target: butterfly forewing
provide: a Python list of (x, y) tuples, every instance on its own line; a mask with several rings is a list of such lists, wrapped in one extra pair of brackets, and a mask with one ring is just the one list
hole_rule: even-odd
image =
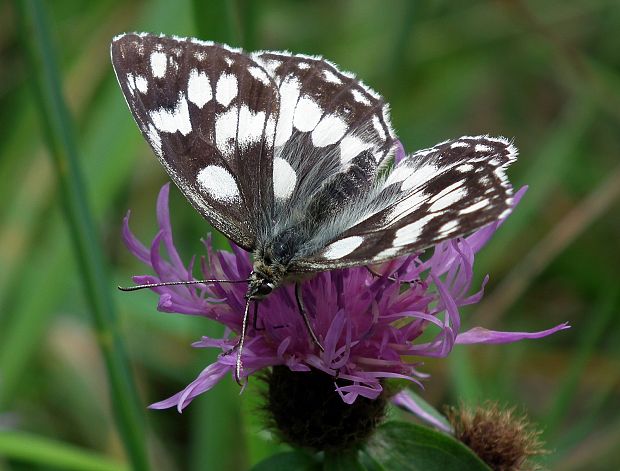
[(315, 205), (321, 205), (325, 210), (322, 215), (312, 215), (316, 219), (334, 212), (369, 189), (375, 180), (378, 168), (390, 153), (394, 142), (387, 106), (379, 95), (349, 73), (339, 71), (335, 65), (319, 57), (268, 51), (252, 53), (253, 58), (266, 69), (277, 85), (280, 95), (280, 109), (275, 138), (274, 168), (275, 212), (284, 225), (291, 223), (286, 215), (306, 211), (314, 196)]
[(273, 197), (272, 174), (273, 148), (279, 103), (278, 91), (273, 81), (263, 68), (247, 55), (226, 46), (190, 39), (165, 37), (146, 34), (125, 34), (114, 39), (111, 49), (112, 59), (117, 77), (129, 106), (143, 134), (172, 178), (194, 207), (218, 229), (240, 246), (250, 250), (254, 247), (256, 235), (256, 216), (263, 207), (269, 207)]
[(318, 253), (299, 262), (300, 269), (316, 270), (376, 263), (401, 255), (419, 251), (442, 241), (465, 235), (505, 215), (511, 209), (512, 189), (505, 175), (506, 167), (516, 159), (517, 150), (507, 139), (484, 136), (466, 136), (461, 138), (444, 142), (432, 148), (419, 151), (409, 156), (397, 165), (384, 181), (379, 183), (369, 198), (349, 207), (347, 211), (358, 219), (345, 225), (339, 236)]

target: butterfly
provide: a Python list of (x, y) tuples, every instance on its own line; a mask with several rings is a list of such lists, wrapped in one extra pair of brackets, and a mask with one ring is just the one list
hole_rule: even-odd
[[(142, 133), (168, 174), (195, 209), (213, 226), (233, 242), (253, 254), (253, 269), (245, 281), (248, 285), (242, 331), (238, 346), (236, 379), (241, 371), (241, 352), (246, 331), (250, 301), (254, 301), (254, 322), (257, 316), (258, 302), (279, 286), (294, 282), (298, 306), (313, 342), (322, 349), (303, 305), (300, 286), (304, 276), (320, 271), (376, 264), (467, 234), (506, 215), (511, 210), (512, 188), (506, 176), (506, 167), (516, 159), (517, 149), (504, 137), (462, 136), (395, 160), (398, 143), (390, 123), (389, 108), (381, 96), (352, 75), (322, 57), (278, 51), (246, 52), (226, 45), (195, 39), (131, 32), (115, 37), (110, 47), (113, 66), (124, 97)], [(138, 286), (131, 289), (189, 282), (181, 281)]]

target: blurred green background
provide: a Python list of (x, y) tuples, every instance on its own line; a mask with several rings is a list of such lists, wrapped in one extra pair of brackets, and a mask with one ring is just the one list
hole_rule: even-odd
[[(34, 91), (51, 81), (41, 70), (57, 70), (71, 120), (60, 121), (60, 129), (71, 130), (86, 190), (81, 194), (97, 232), (91, 246), (103, 251), (93, 269), (107, 271), (110, 278), (98, 288), (116, 304), (118, 333), (124, 341), (138, 395), (138, 434), (145, 436), (153, 470), (243, 470), (281, 447), (262, 429), (253, 388), (240, 396), (238, 386), (230, 378), (193, 402), (186, 412), (145, 410), (149, 403), (168, 397), (189, 383), (216, 353), (191, 349), (190, 342), (220, 329), (208, 320), (156, 312), (157, 297), (150, 292), (118, 293), (115, 286), (146, 270), (128, 254), (120, 240), (121, 219), (132, 208), (132, 228), (146, 242), (156, 233), (155, 197), (167, 177), (134, 125), (112, 71), (108, 50), (111, 37), (123, 31), (149, 31), (223, 41), (249, 49), (282, 49), (324, 56), (356, 74), (391, 102), (393, 124), (406, 148), (412, 151), (458, 135), (485, 133), (514, 137), (521, 156), (510, 172), (515, 186), (531, 186), (520, 206), (477, 259), (475, 270), (479, 280), (488, 272), (491, 276), (484, 302), (464, 313), (465, 327), (478, 325), (501, 330), (540, 330), (568, 320), (574, 328), (545, 339), (509, 345), (457, 348), (448, 360), (429, 360), (423, 369), (432, 374), (423, 397), (436, 406), (493, 399), (522, 408), (542, 427), (550, 451), (545, 465), (554, 470), (620, 470), (620, 208), (620, 3), (616, 0), (448, 1), (177, 1), (55, 0), (46, 2), (22, 1), (0, 3), (0, 443), (0, 470), (53, 469), (129, 469), (127, 455), (114, 420), (104, 357), (97, 341), (110, 345), (105, 329), (93, 327), (92, 305), (85, 294), (83, 265), (78, 264), (45, 129), (51, 118)], [(200, 240), (210, 229), (175, 189), (170, 198), (177, 244), (186, 260), (201, 249)], [(38, 42), (54, 52), (44, 69), (33, 69), (24, 48)], [(36, 15), (48, 27), (49, 40), (32, 32)]]

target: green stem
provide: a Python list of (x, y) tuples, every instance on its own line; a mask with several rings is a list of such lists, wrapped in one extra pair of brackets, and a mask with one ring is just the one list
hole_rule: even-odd
[(112, 405), (123, 442), (134, 470), (149, 470), (145, 442), (145, 430), (140, 405), (132, 379), (110, 291), (112, 286), (105, 272), (104, 259), (89, 209), (88, 198), (78, 161), (76, 146), (69, 114), (61, 92), (60, 79), (52, 47), (52, 39), (49, 31), (47, 17), (40, 0), (16, 0), (17, 11), (20, 15), (22, 39), (27, 50), (40, 108), (40, 114), (59, 181), (63, 205), (84, 283), (85, 292), (93, 314), (98, 341), (107, 368)]

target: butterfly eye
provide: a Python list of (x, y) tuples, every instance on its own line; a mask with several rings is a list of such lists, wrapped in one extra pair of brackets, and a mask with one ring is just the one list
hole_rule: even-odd
[(264, 261), (265, 265), (269, 265), (268, 266), (272, 264), (272, 260), (270, 256), (269, 255), (265, 255), (263, 258), (263, 263)]

